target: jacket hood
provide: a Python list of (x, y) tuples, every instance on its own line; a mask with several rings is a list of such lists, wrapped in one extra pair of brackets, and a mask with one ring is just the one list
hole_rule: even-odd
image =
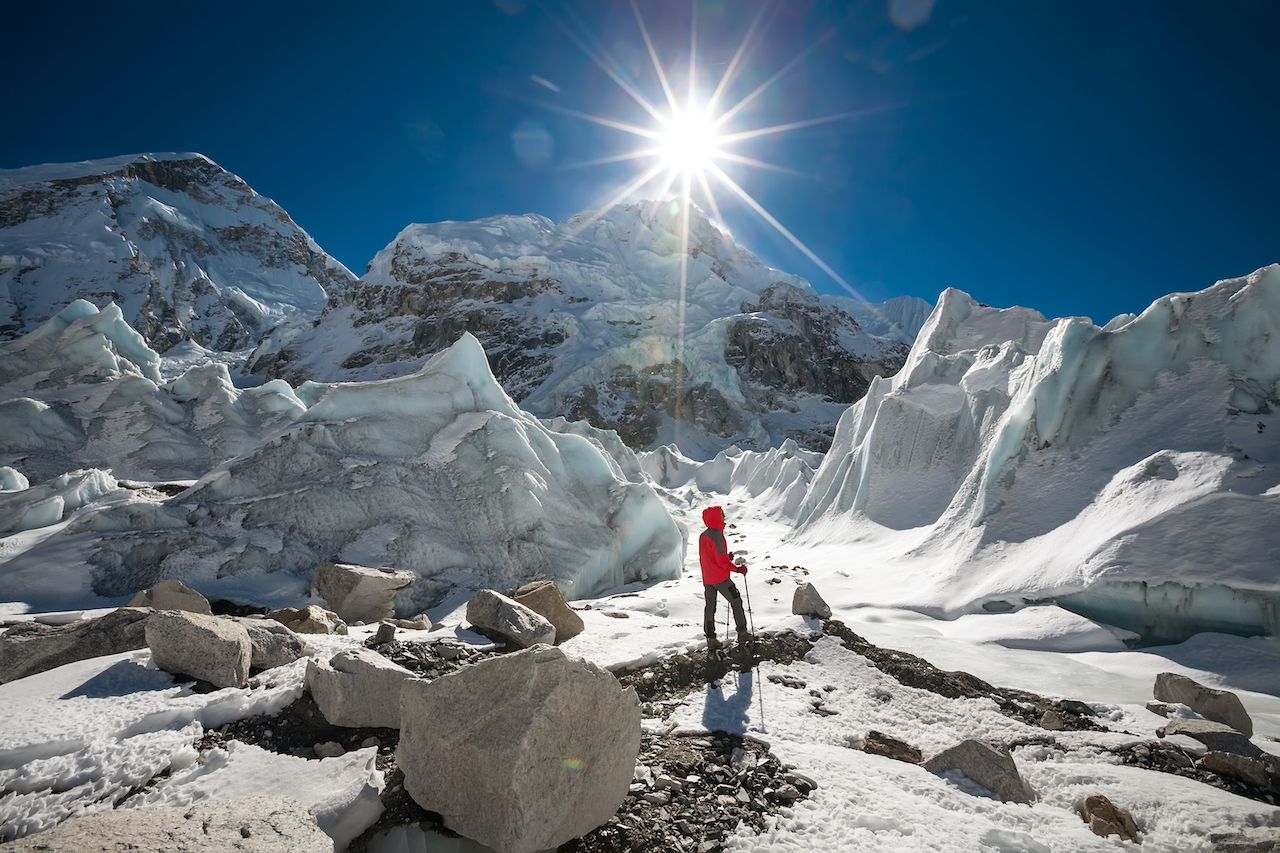
[(725, 516), (722, 507), (718, 506), (712, 506), (703, 510), (702, 514), (702, 518), (707, 527), (714, 529), (723, 531), (725, 527)]

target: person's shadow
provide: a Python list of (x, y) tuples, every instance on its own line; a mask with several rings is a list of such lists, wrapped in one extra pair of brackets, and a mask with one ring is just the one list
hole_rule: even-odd
[[(754, 674), (752, 670), (736, 672), (736, 685), (732, 673), (726, 675), (717, 686), (709, 686), (704, 706), (703, 725), (709, 731), (722, 731), (732, 733), (745, 734), (749, 710), (753, 699), (754, 689)], [(737, 688), (726, 696), (726, 685), (733, 685)]]

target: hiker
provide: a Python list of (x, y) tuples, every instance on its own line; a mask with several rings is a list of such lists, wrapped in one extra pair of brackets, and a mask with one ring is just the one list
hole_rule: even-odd
[(745, 643), (754, 639), (748, 630), (741, 594), (730, 578), (730, 572), (737, 572), (745, 576), (747, 572), (746, 564), (735, 565), (724, 534), (725, 518), (723, 509), (717, 505), (703, 510), (702, 516), (707, 528), (699, 537), (699, 552), (705, 597), (704, 620), (704, 632), (710, 649), (715, 650), (723, 645), (716, 636), (715, 618), (718, 595), (723, 595), (731, 604), (739, 643)]

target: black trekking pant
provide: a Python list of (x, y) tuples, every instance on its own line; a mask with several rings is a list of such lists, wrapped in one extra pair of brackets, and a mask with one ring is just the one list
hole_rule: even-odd
[(733, 613), (737, 631), (742, 632), (747, 631), (747, 624), (742, 601), (742, 596), (730, 578), (716, 584), (704, 584), (705, 605), (704, 610), (704, 633), (709, 639), (716, 636), (715, 618), (718, 594), (724, 596), (730, 603)]

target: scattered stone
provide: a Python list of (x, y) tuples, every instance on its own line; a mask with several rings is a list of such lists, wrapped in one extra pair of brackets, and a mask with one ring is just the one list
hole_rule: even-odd
[(798, 788), (801, 792), (806, 793), (816, 790), (818, 786), (816, 781), (807, 775), (793, 771), (789, 771), (783, 774), (784, 781)]
[(939, 775), (948, 770), (955, 770), (994, 793), (1004, 802), (1032, 803), (1034, 794), (1022, 778), (1010, 753), (1006, 748), (976, 740), (968, 739), (936, 755), (923, 764), (926, 770)]
[(377, 748), (381, 746), (381, 740), (376, 736), (369, 736), (360, 742), (360, 748), (367, 748), (372, 747)]
[(557, 648), (535, 648), (487, 659), (431, 682), (406, 681), (402, 694), (402, 730), (396, 757), (408, 794), (423, 808), (440, 814), (448, 828), (506, 853), (527, 853), (552, 848), (584, 834), (609, 820), (628, 794), (641, 743), (640, 710), (634, 691), (622, 689), (613, 675), (591, 663), (570, 658)]
[(1100, 837), (1119, 836), (1122, 841), (1138, 842), (1138, 833), (1136, 825), (1130, 813), (1126, 810), (1115, 805), (1105, 796), (1099, 794), (1078, 798), (1074, 804), (1075, 810), (1094, 833)]
[(682, 790), (684, 783), (667, 775), (660, 775), (654, 781), (654, 786), (660, 790), (667, 790), (678, 791)]
[(799, 799), (801, 795), (799, 790), (793, 785), (789, 784), (784, 784), (773, 792), (773, 796), (777, 799), (789, 803)]
[(921, 764), (923, 759), (920, 750), (900, 740), (874, 730), (869, 730), (863, 740), (863, 751), (912, 764)]
[(1271, 784), (1266, 766), (1259, 760), (1234, 753), (1210, 750), (1205, 753), (1199, 761), (1199, 766), (1203, 769), (1224, 777), (1235, 779), (1260, 788), (1266, 788)]
[(234, 621), (243, 626), (248, 633), (252, 647), (250, 667), (252, 671), (261, 671), (285, 665), (301, 658), (306, 652), (304, 644), (300, 637), (283, 624), (271, 619), (248, 617), (234, 617)]
[(1097, 716), (1097, 711), (1090, 705), (1082, 701), (1068, 699), (1057, 702), (1059, 709), (1070, 714), (1089, 717)]
[(1233, 753), (1256, 759), (1264, 755), (1263, 751), (1239, 731), (1225, 724), (1206, 720), (1176, 718), (1166, 725), (1156, 730), (1157, 736), (1184, 735), (1196, 740), (1203, 744), (1210, 750)]
[(1157, 675), (1154, 687), (1154, 698), (1159, 701), (1180, 703), (1186, 705), (1206, 719), (1225, 724), (1248, 737), (1253, 735), (1253, 723), (1238, 696), (1231, 692), (1207, 687), (1187, 677), (1174, 673), (1165, 672)]
[(662, 791), (652, 792), (643, 794), (641, 798), (645, 801), (653, 805), (667, 805), (670, 801), (670, 795)]
[(349, 632), (346, 623), (335, 614), (316, 605), (309, 605), (304, 608), (282, 608), (268, 613), (265, 617), (279, 622), (299, 634), (336, 634), (345, 635)]
[(397, 591), (408, 586), (418, 578), (413, 571), (384, 568), (372, 568), (341, 563), (326, 562), (320, 564), (315, 571), (313, 583), (317, 593), (340, 618), (349, 623), (357, 622), (374, 623), (394, 616), (394, 598)]
[(832, 610), (818, 592), (812, 583), (806, 583), (797, 587), (793, 596), (792, 611), (794, 615), (809, 616), (824, 619), (831, 618)]
[(313, 748), (314, 754), (319, 758), (324, 758), (339, 757), (346, 754), (346, 749), (339, 743), (331, 741), (316, 744)]
[(1053, 709), (1046, 709), (1041, 716), (1038, 724), (1043, 728), (1050, 731), (1061, 731), (1065, 729), (1065, 722), (1060, 714)]
[(430, 630), (432, 626), (430, 622), (424, 614), (420, 614), (412, 619), (394, 619), (386, 620), (397, 627), (409, 630)]
[(585, 627), (582, 619), (568, 604), (558, 586), (552, 582), (543, 580), (532, 582), (521, 587), (515, 593), (514, 600), (546, 618), (555, 628), (555, 643), (559, 644), (581, 633)]
[(148, 607), (158, 610), (180, 610), (198, 613), (205, 615), (213, 615), (209, 601), (201, 594), (175, 579), (168, 579), (159, 582), (147, 589), (136, 594), (126, 606), (131, 607)]
[(1174, 713), (1176, 706), (1161, 702), (1152, 701), (1146, 703), (1146, 710), (1152, 713), (1168, 718)]
[(333, 725), (358, 728), (367, 727), (399, 728), (402, 685), (413, 678), (413, 673), (374, 651), (362, 647), (341, 652), (327, 662), (314, 659), (308, 662), (306, 677), (307, 688), (327, 721)]
[(145, 639), (156, 667), (167, 672), (188, 676), (222, 688), (243, 686), (248, 676), (252, 658), (252, 644), (247, 630), (241, 625), (229, 619), (175, 610), (153, 612), (146, 622)]
[(494, 640), (525, 649), (538, 644), (552, 645), (556, 639), (556, 629), (550, 621), (522, 604), (492, 590), (481, 590), (474, 595), (467, 605), (466, 617), (472, 628)]
[(102, 616), (54, 626), (33, 622), (20, 622), (9, 627), (0, 637), (0, 683), (5, 683), (74, 662), (94, 657), (145, 648), (145, 623), (153, 611), (143, 608), (121, 608)]
[(391, 642), (395, 639), (396, 629), (396, 625), (388, 621), (384, 620), (380, 624), (372, 640), (372, 645), (383, 645)]
[(1277, 853), (1280, 849), (1280, 827), (1251, 827), (1243, 830), (1221, 833), (1210, 833), (1209, 840), (1214, 846), (1215, 853)]
[(68, 820), (52, 828), (5, 845), (5, 850), (17, 853), (35, 853), (39, 851), (100, 851), (104, 853), (171, 853), (175, 851), (222, 850), (240, 853), (314, 853), (334, 850), (333, 841), (320, 829), (306, 807), (296, 802), (276, 798), (255, 797), (240, 799), (207, 799), (187, 806), (130, 808), (102, 811)]

